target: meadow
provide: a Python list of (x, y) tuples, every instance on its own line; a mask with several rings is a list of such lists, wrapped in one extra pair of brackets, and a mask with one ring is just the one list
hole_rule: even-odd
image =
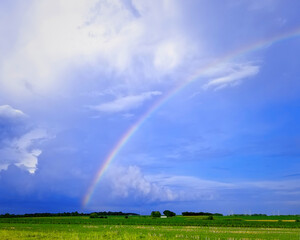
[(152, 218), (148, 216), (130, 216), (127, 218), (119, 216), (110, 216), (107, 218), (98, 218), (94, 219), (84, 216), (76, 216), (72, 217), (42, 217), (4, 218), (0, 219), (0, 240), (5, 239), (9, 240), (18, 239), (179, 239), (232, 240), (276, 239), (283, 240), (300, 240), (300, 224), (297, 220), (297, 217), (286, 216), (266, 217), (226, 217), (215, 217), (214, 220), (207, 220), (204, 216), (198, 217), (188, 217), (178, 216), (166, 219), (156, 218)]

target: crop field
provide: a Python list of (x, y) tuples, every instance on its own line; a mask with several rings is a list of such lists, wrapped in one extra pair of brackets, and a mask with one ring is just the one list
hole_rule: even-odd
[(213, 220), (208, 220), (206, 216), (178, 216), (164, 219), (160, 218), (153, 218), (149, 216), (129, 216), (127, 219), (123, 216), (110, 216), (106, 218), (90, 218), (87, 216), (65, 216), (61, 217), (29, 217), (7, 218), (0, 218), (0, 223), (9, 223), (16, 224), (14, 223), (31, 224), (74, 224), (97, 225), (134, 225), (167, 226), (191, 226), (224, 227), (243, 227), (266, 228), (296, 228), (300, 229), (299, 217), (293, 216), (266, 216), (262, 217), (244, 216), (225, 216), (217, 217), (215, 216)]
[[(0, 219), (0, 240), (29, 239), (191, 239), (214, 240), (260, 240), (264, 239), (275, 240), (300, 240), (300, 224), (293, 219), (285, 219), (281, 220), (275, 219), (266, 219), (266, 222), (261, 219), (243, 219), (237, 220), (234, 218), (221, 217), (218, 219), (209, 221), (202, 217), (185, 217), (179, 216), (166, 219), (154, 219), (150, 217), (131, 217), (127, 218), (121, 217), (109, 217), (106, 219), (91, 219), (87, 217), (76, 216), (78, 217), (64, 217), (4, 218)], [(238, 224), (232, 224), (229, 222), (240, 223)], [(289, 220), (284, 222), (283, 220)]]

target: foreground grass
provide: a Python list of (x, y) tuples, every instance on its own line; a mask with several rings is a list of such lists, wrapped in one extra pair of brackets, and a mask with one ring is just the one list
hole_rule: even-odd
[(279, 228), (267, 228), (221, 227), (206, 227), (184, 226), (149, 226), (127, 225), (95, 225), (73, 224), (42, 224), (8, 223), (0, 223), (0, 240), (31, 239), (62, 239), (66, 240), (70, 239), (74, 240), (79, 239), (135, 239), (190, 239), (213, 240), (251, 240), (266, 239), (273, 240), (277, 239), (284, 240), (300, 240), (300, 233), (299, 229)]

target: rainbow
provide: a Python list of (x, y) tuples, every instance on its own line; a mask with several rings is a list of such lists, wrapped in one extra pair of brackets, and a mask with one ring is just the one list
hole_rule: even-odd
[(98, 183), (106, 170), (110, 164), (124, 146), (130, 139), (134, 134), (151, 115), (169, 99), (175, 95), (189, 84), (194, 81), (201, 76), (204, 72), (213, 68), (225, 62), (233, 59), (250, 52), (255, 51), (268, 46), (275, 43), (294, 37), (300, 36), (300, 28), (298, 27), (294, 29), (259, 41), (245, 46), (229, 53), (223, 56), (199, 69), (192, 75), (174, 87), (168, 92), (161, 97), (141, 116), (138, 119), (121, 137), (109, 153), (97, 172), (86, 193), (82, 201), (82, 206), (85, 207), (89, 202)]

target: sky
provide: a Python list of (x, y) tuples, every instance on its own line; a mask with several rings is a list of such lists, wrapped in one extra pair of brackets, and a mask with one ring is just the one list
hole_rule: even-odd
[(184, 211), (201, 211), (228, 214), (239, 213), (300, 214), (300, 69), (299, 65), (300, 49), (300, 2), (296, 0), (185, 0), (27, 0), (1, 0), (0, 6), (0, 214), (6, 213), (119, 211), (149, 214), (154, 210), (171, 210), (179, 214)]

